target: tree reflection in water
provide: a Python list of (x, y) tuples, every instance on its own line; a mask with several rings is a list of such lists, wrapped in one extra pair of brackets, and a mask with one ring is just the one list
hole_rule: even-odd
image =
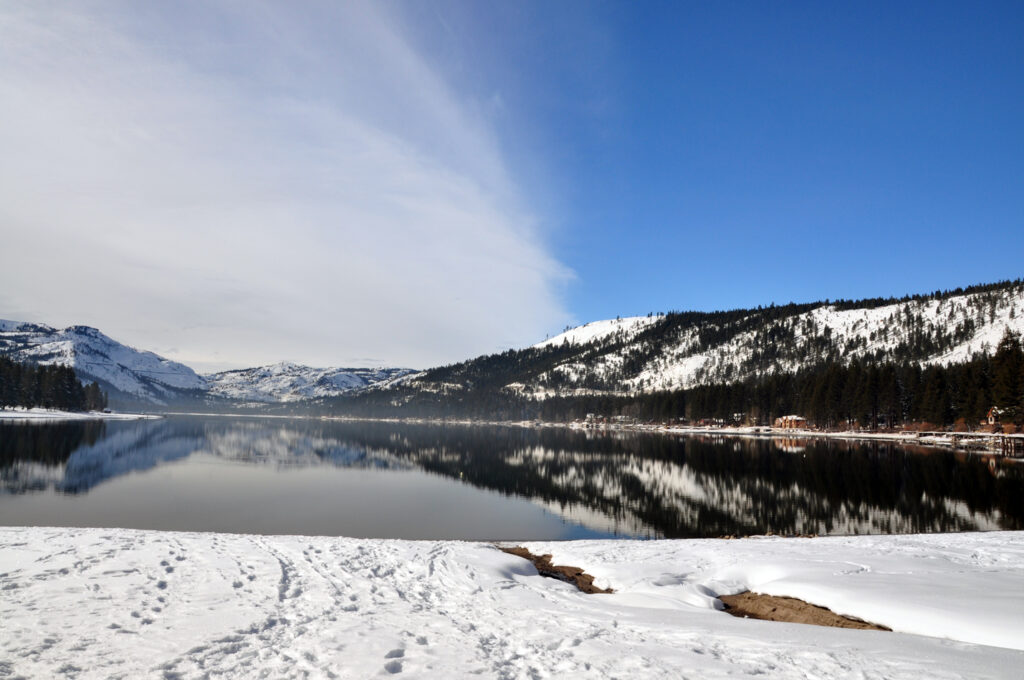
[(834, 534), (938, 532), (1024, 528), (1024, 466), (991, 457), (924, 448), (911, 449), (886, 442), (855, 443), (847, 441), (697, 437), (542, 428), (318, 421), (174, 417), (159, 421), (108, 424), (83, 422), (37, 425), (0, 424), (0, 482), (7, 493), (54, 491), (82, 494), (105, 480), (127, 473), (180, 462), (196, 452), (244, 463), (287, 467), (321, 465), (389, 470), (418, 469), (507, 495), (526, 498), (586, 527), (628, 536), (693, 537), (763, 534)]

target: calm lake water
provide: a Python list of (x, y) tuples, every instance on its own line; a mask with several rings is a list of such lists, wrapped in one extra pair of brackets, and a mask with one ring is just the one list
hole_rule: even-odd
[(29, 424), (0, 423), (0, 526), (43, 525), (427, 539), (531, 540), (610, 537), (709, 537), (768, 533), (819, 534), (942, 532), (1024, 528), (1024, 465), (935, 449), (910, 450), (885, 443), (858, 445), (837, 442), (670, 436), (506, 427), (413, 425), (181, 416), (154, 421)]

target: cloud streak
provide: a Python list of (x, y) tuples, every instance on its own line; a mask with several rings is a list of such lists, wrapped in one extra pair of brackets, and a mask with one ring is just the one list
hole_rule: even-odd
[(59, 324), (90, 323), (116, 337), (201, 367), (259, 364), (284, 358), (319, 365), (354, 363), (368, 355), (393, 364), (426, 366), (537, 339), (567, 318), (558, 290), (571, 273), (551, 255), (487, 120), (422, 57), (386, 6), (354, 3), (302, 6), (300, 13), (283, 4), (177, 4), (170, 10), (115, 4), (60, 7), (29, 3), (0, 7), (0, 101), (5, 102), (0, 137), (0, 228), (4, 244), (0, 315)]

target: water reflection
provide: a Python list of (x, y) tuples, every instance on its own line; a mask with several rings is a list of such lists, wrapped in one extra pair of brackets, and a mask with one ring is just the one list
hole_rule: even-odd
[[(988, 458), (933, 449), (910, 450), (882, 442), (860, 444), (815, 440), (747, 439), (582, 432), (553, 428), (484, 427), (182, 417), (129, 423), (0, 424), (0, 487), (7, 495), (86, 494), (108, 480), (147, 475), (158, 469), (182, 469), (212, 460), (285, 473), (296, 469), (364, 470), (382, 474), (414, 471), (497, 493), (490, 495), (530, 502), (567, 522), (603, 534), (652, 537), (698, 537), (758, 534), (834, 534), (935, 532), (1024, 528), (1024, 466)], [(393, 498), (367, 496), (376, 513), (417, 513), (416, 522), (429, 522), (430, 507), (417, 507), (415, 484), (399, 504)], [(217, 476), (220, 490), (251, 478), (236, 472)], [(265, 526), (245, 525), (231, 530), (269, 532)], [(445, 537), (444, 526), (425, 530), (432, 537)], [(330, 531), (351, 533), (340, 519)], [(240, 489), (236, 503), (247, 503)], [(402, 516), (390, 520), (400, 526)]]

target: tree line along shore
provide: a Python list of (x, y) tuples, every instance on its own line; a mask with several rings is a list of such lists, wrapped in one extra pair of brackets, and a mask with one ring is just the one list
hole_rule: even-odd
[[(443, 391), (420, 390), (399, 384), (388, 390), (377, 390), (325, 400), (309, 407), (320, 415), (380, 418), (462, 419), (488, 421), (525, 421), (564, 422), (583, 421), (589, 414), (661, 424), (735, 424), (771, 426), (778, 417), (797, 414), (815, 429), (898, 429), (976, 431), (997, 425), (999, 433), (1018, 433), (1024, 425), (1024, 351), (1019, 336), (1007, 332), (993, 353), (977, 355), (967, 362), (922, 366), (915, 362), (825, 361), (793, 373), (773, 373), (744, 381), (696, 386), (688, 389), (642, 393), (593, 393), (551, 394), (541, 398), (493, 386), (460, 385)], [(277, 410), (295, 412), (292, 405)]]
[(96, 382), (83, 385), (72, 367), (57, 365), (37, 365), (19, 362), (0, 356), (0, 408), (16, 407), (53, 409), (68, 411), (99, 411), (107, 407), (107, 396)]

